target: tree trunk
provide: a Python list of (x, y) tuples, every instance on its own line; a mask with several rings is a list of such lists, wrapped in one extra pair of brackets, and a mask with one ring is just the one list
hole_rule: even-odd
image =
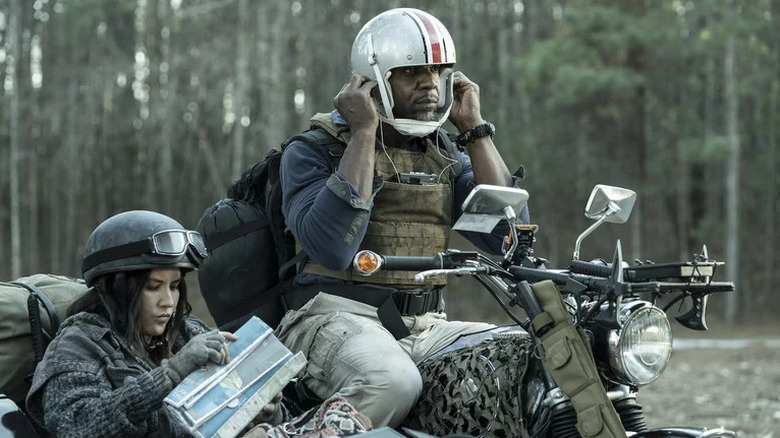
[(233, 157), (231, 169), (231, 175), (233, 179), (237, 179), (244, 168), (245, 134), (248, 125), (250, 114), (249, 110), (248, 97), (250, 82), (248, 67), (249, 47), (248, 0), (238, 0), (238, 11), (237, 50), (235, 64), (235, 86), (233, 90), (233, 111), (236, 119), (233, 125)]
[(691, 219), (689, 196), (691, 189), (691, 181), (690, 168), (683, 142), (677, 141), (676, 146), (677, 158), (673, 166), (676, 167), (675, 173), (677, 178), (677, 182), (675, 190), (676, 204), (676, 226), (677, 236), (676, 236), (679, 260), (688, 260), (690, 256), (688, 247), (689, 239), (688, 233), (691, 223)]
[[(735, 68), (735, 35), (728, 36), (724, 70), (725, 82), (726, 122), (727, 135), (731, 153), (727, 164), (726, 178), (726, 267), (728, 278), (736, 283), (737, 289), (736, 293), (727, 294), (725, 317), (726, 323), (733, 324), (736, 320), (739, 305), (740, 289), (739, 267), (740, 262), (739, 243), (740, 239), (739, 196), (740, 162), (740, 142), (738, 130), (738, 107), (734, 66)], [(730, 9), (731, 20), (728, 22), (733, 22), (733, 10)]]
[(768, 298), (776, 284), (775, 279), (779, 278), (774, 264), (775, 256), (775, 228), (777, 224), (777, 186), (778, 182), (777, 171), (776, 137), (777, 133), (776, 126), (778, 118), (777, 107), (777, 99), (780, 92), (780, 81), (778, 77), (780, 70), (779, 54), (780, 50), (776, 40), (773, 46), (773, 68), (775, 72), (770, 89), (769, 113), (767, 119), (768, 156), (767, 163), (767, 174), (769, 178), (766, 194), (765, 246), (764, 267), (764, 285), (761, 289)]
[[(172, 203), (174, 198), (173, 193), (175, 189), (173, 175), (173, 136), (174, 128), (179, 122), (174, 112), (175, 88), (172, 84), (173, 71), (171, 67), (172, 63), (170, 31), (171, 12), (169, 2), (159, 2), (157, 11), (160, 31), (160, 51), (161, 59), (158, 80), (160, 88), (160, 101), (158, 105), (160, 110), (161, 134), (159, 165), (158, 169), (159, 175), (158, 180), (160, 184), (157, 192), (162, 200), (161, 212), (172, 214), (175, 209)], [(167, 66), (164, 70), (162, 65)]]
[(9, 37), (9, 44), (13, 57), (7, 61), (11, 63), (10, 74), (11, 83), (9, 104), (10, 128), (9, 175), (10, 183), (10, 211), (11, 237), (10, 241), (11, 277), (16, 278), (20, 276), (22, 271), (21, 243), (20, 238), (21, 234), (20, 187), (19, 163), (20, 159), (22, 127), (20, 123), (20, 94), (21, 90), (19, 74), (19, 67), (21, 60), (22, 28), (22, 6), (20, 0), (11, 0), (10, 4)]
[[(655, 144), (655, 132), (653, 128), (653, 97), (649, 90), (645, 89), (641, 94), (642, 98), (642, 107), (641, 111), (642, 123), (642, 141), (639, 145), (637, 160), (639, 164), (638, 169), (637, 181), (638, 187), (648, 187), (649, 183), (647, 179), (649, 161), (647, 152), (650, 146)], [(643, 196), (638, 196), (632, 213), (631, 222), (632, 250), (630, 260), (643, 260), (643, 242), (644, 222), (643, 207), (646, 203)]]
[[(74, 110), (78, 107), (77, 99), (78, 95), (78, 75), (72, 75), (68, 83), (67, 94), (67, 107), (71, 109), (67, 114), (66, 121), (65, 151), (64, 159), (60, 163), (63, 167), (66, 182), (65, 193), (65, 228), (60, 230), (65, 233), (65, 244), (58, 256), (62, 260), (72, 260), (79, 244), (77, 240), (79, 223), (78, 216), (79, 211), (78, 192), (80, 177), (80, 158), (78, 142), (79, 128), (79, 120), (76, 116), (78, 112)], [(66, 263), (63, 268), (69, 271), (74, 268), (70, 263)]]
[[(287, 49), (286, 33), (283, 29), (286, 24), (289, 13), (289, 5), (279, 2), (262, 4), (257, 13), (257, 22), (259, 27), (268, 29), (263, 38), (258, 38), (257, 58), (264, 61), (264, 67), (258, 71), (258, 86), (260, 90), (259, 94), (262, 100), (255, 118), (263, 127), (262, 131), (254, 130), (260, 135), (254, 140), (262, 143), (255, 146), (255, 161), (264, 155), (270, 147), (283, 141), (292, 134), (288, 129), (287, 122), (292, 118), (285, 115), (286, 102), (285, 97), (290, 95), (285, 92), (296, 89), (296, 81), (289, 81), (286, 85), (282, 79), (288, 74), (296, 72), (296, 68), (292, 67), (285, 71), (285, 60), (289, 58), (283, 54)], [(306, 74), (310, 80), (321, 73), (316, 70), (307, 67)], [(319, 82), (315, 81), (320, 87), (329, 82)], [(304, 96), (307, 101), (312, 97), (308, 94)], [(305, 114), (306, 119), (312, 114)], [(306, 101), (305, 107), (310, 106)]]

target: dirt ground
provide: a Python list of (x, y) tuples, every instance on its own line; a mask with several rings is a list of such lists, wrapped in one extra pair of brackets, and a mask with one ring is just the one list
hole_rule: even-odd
[(676, 426), (691, 426), (712, 428), (721, 427), (735, 431), (740, 438), (780, 438), (780, 341), (776, 338), (743, 334), (740, 329), (728, 334), (728, 338), (750, 339), (751, 346), (739, 348), (699, 348), (673, 351), (672, 358), (664, 375), (652, 384), (640, 389), (638, 400), (644, 405), (649, 427)]

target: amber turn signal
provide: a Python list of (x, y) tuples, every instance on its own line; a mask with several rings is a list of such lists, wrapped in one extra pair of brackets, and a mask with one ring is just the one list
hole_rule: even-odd
[(361, 250), (355, 256), (353, 262), (353, 267), (356, 272), (362, 275), (370, 275), (377, 271), (381, 266), (381, 257), (377, 254), (368, 250)]

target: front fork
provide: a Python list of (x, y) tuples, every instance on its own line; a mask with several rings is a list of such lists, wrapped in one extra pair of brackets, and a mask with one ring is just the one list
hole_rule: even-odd
[[(576, 429), (577, 415), (569, 399), (557, 385), (542, 356), (538, 351), (534, 350), (530, 367), (526, 376), (524, 399), (529, 401), (525, 407), (524, 417), (528, 420), (528, 431), (533, 436), (545, 436), (544, 429), (547, 429), (547, 436), (559, 438), (580, 436)], [(642, 407), (637, 403), (635, 393), (626, 385), (611, 384), (607, 391), (607, 396), (615, 408), (626, 431), (639, 432), (647, 430)], [(508, 284), (498, 276), (479, 274), (474, 277), (496, 296), (501, 295), (508, 298), (513, 305), (520, 304), (526, 314), (530, 317), (542, 311), (533, 295), (523, 294)], [(530, 333), (530, 322), (520, 323)]]
[[(558, 388), (543, 361), (535, 358), (526, 376), (524, 387), (527, 393), (525, 399), (529, 401), (524, 413), (529, 425), (529, 435), (534, 436), (545, 436), (559, 438), (580, 436), (576, 429), (577, 415), (568, 397)], [(616, 385), (607, 390), (607, 396), (615, 408), (626, 431), (635, 433), (647, 431), (646, 423), (642, 407), (636, 400), (636, 393), (631, 391), (629, 387), (624, 385)], [(542, 396), (533, 396), (534, 391)]]

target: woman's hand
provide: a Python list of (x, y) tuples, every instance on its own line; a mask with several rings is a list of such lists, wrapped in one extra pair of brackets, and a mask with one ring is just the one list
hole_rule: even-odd
[(168, 360), (168, 366), (174, 371), (183, 379), (194, 370), (209, 363), (213, 363), (217, 364), (226, 363), (229, 359), (227, 353), (227, 341), (237, 339), (237, 337), (227, 332), (221, 332), (215, 330), (208, 332), (199, 334), (188, 341), (181, 350)]
[(251, 421), (247, 427), (247, 429), (255, 428), (257, 426), (261, 424), (270, 424), (272, 427), (282, 423), (284, 419), (284, 416), (281, 401), (283, 396), (281, 392), (280, 392), (267, 404), (263, 407), (258, 415)]
[(241, 438), (267, 438), (268, 436), (265, 430), (262, 426), (256, 426), (243, 435), (241, 435)]
[(230, 360), (228, 347), (228, 343), (236, 341), (239, 337), (231, 332), (223, 331), (218, 332), (222, 335), (226, 342), (223, 342), (222, 355), (223, 359), (221, 363), (226, 365)]

